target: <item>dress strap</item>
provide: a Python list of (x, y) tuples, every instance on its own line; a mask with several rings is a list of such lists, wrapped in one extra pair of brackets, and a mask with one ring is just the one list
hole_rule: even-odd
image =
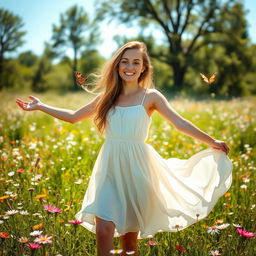
[(143, 104), (147, 90), (147, 87), (144, 94), (141, 104), (142, 106)]

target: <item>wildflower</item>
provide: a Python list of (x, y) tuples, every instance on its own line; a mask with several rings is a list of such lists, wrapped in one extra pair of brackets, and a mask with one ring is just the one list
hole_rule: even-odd
[(222, 254), (218, 251), (220, 250), (213, 250), (215, 251), (212, 250), (208, 253), (212, 256), (218, 256)]
[(62, 210), (55, 207), (56, 206), (48, 205), (44, 205), (44, 209), (49, 212), (52, 213), (61, 213), (62, 211)]
[(232, 194), (228, 192), (224, 194), (224, 197), (230, 197), (231, 195)]
[(207, 232), (211, 234), (215, 234), (220, 232), (216, 226), (211, 226), (213, 227), (209, 227), (207, 231)]
[(27, 247), (33, 250), (35, 250), (40, 248), (42, 247), (38, 244), (33, 243), (29, 243), (24, 245), (28, 246)]
[(18, 169), (17, 172), (20, 173), (24, 173), (25, 170), (23, 169)]
[(28, 211), (27, 210), (24, 210), (19, 212), (21, 215), (29, 215)]
[(21, 243), (25, 243), (28, 242), (28, 238), (26, 237), (22, 237), (17, 240)]
[(240, 188), (246, 190), (247, 189), (247, 185), (244, 184), (240, 186)]
[(176, 225), (171, 228), (176, 229), (177, 229), (177, 232), (178, 230), (183, 228), (184, 227), (180, 225)]
[(218, 224), (217, 229), (221, 229), (219, 230), (225, 229), (231, 225), (227, 223), (223, 223), (225, 224), (219, 225)]
[(9, 199), (9, 195), (5, 195), (5, 196), (0, 197), (0, 202), (3, 200), (7, 199), (8, 197)]
[(43, 231), (39, 231), (38, 230), (31, 232), (30, 235), (33, 236), (37, 236), (41, 235)]
[(6, 232), (0, 232), (0, 238), (6, 239), (10, 237), (9, 236)]
[(45, 244), (52, 243), (51, 239), (52, 237), (53, 236), (41, 235), (35, 239), (34, 242), (41, 244)]
[(34, 230), (37, 230), (42, 228), (44, 225), (45, 224), (40, 223), (40, 224), (35, 225), (31, 228)]
[(256, 234), (252, 232), (248, 232), (247, 230), (243, 229), (237, 228), (237, 232), (242, 236), (247, 238), (251, 238), (256, 236)]
[(222, 219), (218, 219), (215, 221), (215, 225), (216, 223), (218, 225), (223, 223), (225, 221)]
[(6, 211), (5, 214), (6, 215), (13, 215), (19, 212), (18, 210), (8, 210), (10, 211)]
[(119, 254), (123, 252), (123, 249), (114, 249), (109, 251), (111, 252), (109, 253), (114, 254)]
[(68, 222), (71, 224), (77, 225), (83, 223), (81, 221), (75, 220), (69, 220)]
[(129, 255), (135, 254), (135, 251), (126, 251), (126, 254)]
[(36, 181), (40, 179), (42, 176), (42, 174), (37, 174), (39, 175), (36, 175), (32, 178), (31, 179), (32, 181)]
[(151, 246), (152, 246), (152, 247), (157, 245), (157, 242), (152, 240), (150, 240), (146, 243)]
[(10, 177), (14, 175), (15, 173), (16, 172), (12, 171), (8, 173), (8, 177), (9, 175)]
[(184, 251), (186, 249), (184, 247), (180, 245), (176, 245), (175, 249), (180, 252)]

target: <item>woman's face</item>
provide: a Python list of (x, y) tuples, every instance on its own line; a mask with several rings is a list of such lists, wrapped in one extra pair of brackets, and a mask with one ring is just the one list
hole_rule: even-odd
[(124, 82), (129, 83), (137, 83), (139, 78), (141, 74), (144, 70), (142, 55), (140, 49), (128, 49), (123, 54), (118, 66), (118, 71), (120, 76)]

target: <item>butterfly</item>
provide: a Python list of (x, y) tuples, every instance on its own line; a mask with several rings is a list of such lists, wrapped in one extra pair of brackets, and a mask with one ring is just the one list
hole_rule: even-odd
[(76, 78), (76, 82), (80, 85), (84, 85), (87, 81), (87, 79), (84, 75), (77, 71), (75, 71), (74, 74)]
[(203, 74), (201, 72), (200, 74), (204, 82), (208, 83), (206, 84), (211, 84), (216, 81), (215, 80), (215, 79), (217, 75), (216, 71), (213, 75), (208, 78)]

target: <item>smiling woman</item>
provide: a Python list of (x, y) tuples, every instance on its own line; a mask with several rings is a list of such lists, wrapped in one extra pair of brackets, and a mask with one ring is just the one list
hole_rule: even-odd
[[(37, 109), (60, 119), (73, 123), (94, 116), (95, 124), (105, 137), (105, 141), (100, 150), (92, 171), (81, 209), (75, 216), (78, 221), (86, 228), (96, 234), (98, 256), (107, 256), (114, 249), (113, 238), (120, 237), (124, 256), (132, 251), (137, 256), (138, 252), (137, 239), (153, 237), (158, 232), (176, 232), (189, 226), (207, 216), (220, 198), (231, 187), (232, 177), (232, 163), (227, 156), (229, 148), (225, 142), (216, 140), (179, 115), (170, 105), (164, 95), (154, 88), (152, 81), (152, 68), (145, 43), (134, 41), (122, 46), (105, 65), (101, 74), (95, 82), (95, 87), (92, 91), (101, 89), (100, 93), (89, 103), (77, 111), (56, 108), (48, 106), (35, 97), (31, 96), (32, 102), (27, 102), (17, 99), (17, 104), (25, 110), (33, 110)], [(187, 159), (170, 158), (165, 160), (151, 145), (146, 143), (152, 120), (151, 116), (154, 111), (158, 112), (180, 131), (205, 143), (211, 147), (196, 154)]]

